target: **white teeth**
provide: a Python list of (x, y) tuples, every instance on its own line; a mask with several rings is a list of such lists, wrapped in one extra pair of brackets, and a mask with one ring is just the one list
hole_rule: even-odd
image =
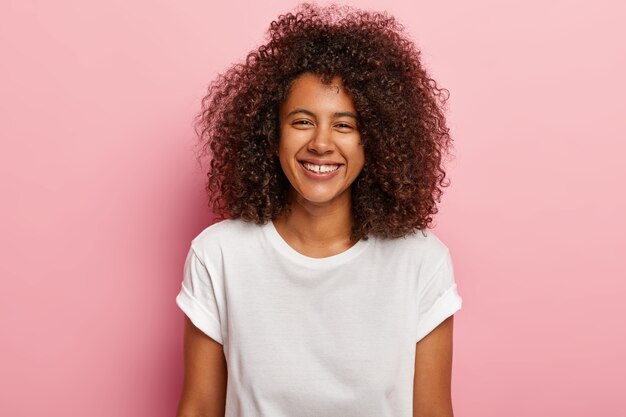
[(303, 166), (308, 170), (317, 173), (325, 173), (334, 171), (338, 169), (340, 165), (317, 165), (306, 162), (303, 162)]

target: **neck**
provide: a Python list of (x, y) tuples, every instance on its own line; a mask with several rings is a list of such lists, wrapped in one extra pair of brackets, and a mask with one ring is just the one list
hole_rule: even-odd
[(344, 199), (336, 204), (321, 206), (312, 205), (307, 202), (303, 202), (296, 198), (291, 198), (291, 209), (289, 213), (274, 220), (274, 225), (283, 239), (298, 252), (311, 257), (328, 257), (344, 251), (351, 247), (355, 242), (351, 241), (352, 220), (351, 205), (351, 199)]

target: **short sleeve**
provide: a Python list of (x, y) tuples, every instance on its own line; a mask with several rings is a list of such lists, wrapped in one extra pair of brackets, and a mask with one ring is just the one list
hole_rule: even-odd
[(462, 300), (457, 291), (452, 262), (449, 250), (446, 250), (446, 254), (439, 264), (434, 273), (418, 284), (418, 322), (417, 327), (416, 342), (420, 340), (428, 334), (446, 319), (452, 315), (462, 307)]
[(181, 289), (176, 298), (176, 302), (179, 307), (189, 318), (194, 325), (210, 337), (221, 344), (223, 344), (223, 338), (221, 332), (220, 318), (217, 300), (210, 274), (202, 261), (201, 261), (192, 247), (189, 251), (184, 266), (184, 274)]

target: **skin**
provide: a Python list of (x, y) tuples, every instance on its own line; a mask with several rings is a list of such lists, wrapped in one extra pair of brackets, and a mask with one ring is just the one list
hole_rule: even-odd
[[(292, 83), (288, 96), (280, 108), (280, 137), (278, 154), (281, 166), (291, 185), (289, 195), (291, 210), (288, 216), (282, 216), (274, 220), (274, 225), (285, 241), (298, 251), (310, 257), (326, 257), (346, 250), (354, 244), (350, 239), (351, 223), (351, 185), (363, 168), (365, 157), (356, 121), (356, 111), (350, 97), (343, 89), (339, 78), (332, 79), (331, 85), (324, 85), (318, 77), (312, 74), (303, 74)], [(336, 173), (331, 179), (310, 179), (302, 165), (303, 160), (341, 164)]]
[(453, 417), (453, 409), (451, 397), (451, 382), (453, 347), (453, 315), (446, 319), (416, 344), (416, 350), (413, 403), (413, 417)]
[[(330, 86), (324, 85), (318, 77), (312, 74), (303, 74), (293, 82), (288, 95), (280, 110), (280, 139), (278, 153), (281, 166), (291, 185), (289, 193), (291, 212), (274, 220), (275, 227), (284, 240), (297, 251), (307, 256), (317, 258), (332, 256), (348, 249), (355, 243), (350, 240), (352, 219), (350, 187), (361, 171), (365, 161), (361, 140), (356, 121), (356, 111), (350, 97), (342, 88), (340, 78), (333, 79)], [(204, 334), (185, 317), (185, 374), (183, 390), (177, 417), (224, 417), (227, 380), (227, 366), (222, 345)], [(453, 417), (451, 392), (453, 315), (452, 315), (416, 344), (413, 407), (413, 417)], [(332, 178), (311, 178), (302, 167), (302, 160), (333, 163), (341, 165)]]
[(189, 318), (185, 316), (184, 333), (184, 377), (182, 393), (176, 417), (224, 417), (225, 411), (227, 380), (227, 364), (222, 345), (205, 334), (192, 323)]

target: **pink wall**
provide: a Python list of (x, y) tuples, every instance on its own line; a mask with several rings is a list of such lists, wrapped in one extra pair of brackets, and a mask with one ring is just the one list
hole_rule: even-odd
[[(191, 119), (209, 80), (260, 42), (270, 20), (296, 3), (289, 1), (247, 4), (239, 0), (225, 2), (97, 1), (0, 1), (0, 189), (2, 193), (0, 247), (2, 253), (0, 291), (0, 416), (173, 416), (181, 381), (181, 315), (174, 303), (189, 242), (210, 221), (202, 192), (203, 176), (193, 160)], [(449, 164), (452, 184), (444, 198), (436, 231), (451, 249), (464, 308), (457, 314), (453, 387), (456, 415), (474, 417), (581, 416), (625, 416), (626, 337), (625, 333), (626, 263), (625, 130), (623, 125), (626, 64), (624, 8), (618, 1), (467, 1), (422, 3), (372, 0), (358, 3), (363, 7), (386, 8), (402, 20), (423, 48), (425, 60), (437, 79), (451, 91), (449, 119), (456, 142), (456, 159)]]

